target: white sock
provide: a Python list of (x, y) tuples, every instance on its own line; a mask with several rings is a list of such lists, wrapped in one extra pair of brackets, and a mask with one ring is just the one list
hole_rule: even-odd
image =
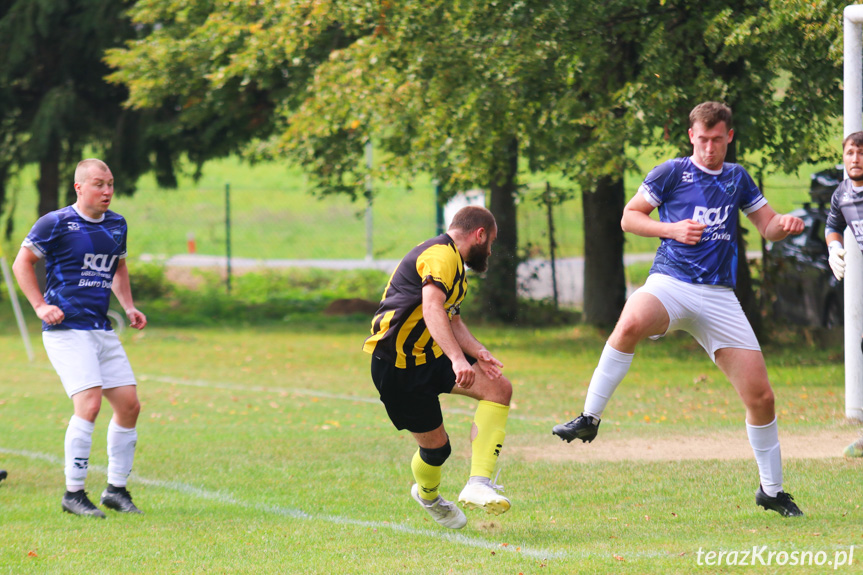
[(92, 443), (92, 435), (96, 424), (74, 415), (70, 419), (67, 429), (64, 446), (65, 450), (65, 471), (67, 490), (71, 492), (83, 490), (88, 470), (89, 459)]
[(776, 418), (769, 425), (755, 426), (746, 423), (747, 432), (751, 446), (752, 446), (759, 471), (761, 487), (767, 496), (774, 497), (782, 488), (783, 480), (780, 445), (778, 435), (778, 426)]
[(597, 366), (590, 382), (585, 402), (584, 413), (597, 418), (601, 418), (602, 414), (615, 390), (626, 374), (633, 360), (634, 354), (619, 352), (606, 343)]
[(137, 438), (136, 428), (125, 428), (118, 425), (113, 419), (109, 422), (107, 437), (108, 467), (108, 484), (118, 487), (125, 487), (132, 468)]

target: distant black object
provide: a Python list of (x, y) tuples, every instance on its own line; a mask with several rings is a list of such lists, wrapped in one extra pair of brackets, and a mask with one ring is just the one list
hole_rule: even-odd
[(4, 470), (0, 470), (0, 481), (3, 481), (7, 476), (7, 471)]
[(832, 194), (835, 189), (844, 179), (844, 169), (841, 165), (834, 168), (829, 168), (813, 174), (812, 173), (810, 187), (810, 197), (814, 203), (823, 205), (829, 207)]
[(804, 221), (805, 228), (802, 233), (770, 244), (767, 249), (766, 274), (773, 287), (775, 297), (773, 311), (776, 318), (800, 325), (830, 328), (842, 325), (844, 321), (844, 291), (842, 283), (835, 279), (828, 263), (828, 252), (825, 240), (825, 227), (832, 193), (845, 176), (842, 168), (830, 168), (812, 175), (810, 193), (813, 203), (804, 203), (803, 208), (789, 212)]

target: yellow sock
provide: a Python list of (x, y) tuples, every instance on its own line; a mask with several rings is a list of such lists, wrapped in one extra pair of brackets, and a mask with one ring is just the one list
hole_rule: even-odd
[(510, 407), (490, 401), (480, 400), (475, 414), (474, 423), (476, 430), (476, 435), (472, 442), (471, 476), (479, 476), (491, 478), (495, 468), (505, 436), (505, 429)]
[(428, 501), (432, 501), (437, 498), (442, 474), (442, 466), (434, 466), (427, 464), (421, 457), (418, 449), (412, 459), (411, 466), (414, 477), (419, 489), (418, 492), (421, 498)]

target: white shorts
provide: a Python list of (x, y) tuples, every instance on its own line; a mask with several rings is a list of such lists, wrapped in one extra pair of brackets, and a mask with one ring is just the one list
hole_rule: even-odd
[(55, 330), (43, 332), (43, 343), (49, 359), (60, 378), (66, 392), (70, 398), (77, 393), (95, 387), (108, 389), (130, 385), (136, 385), (136, 380), (122, 345), (114, 331), (98, 330)]
[[(652, 294), (659, 299), (669, 315), (670, 323), (667, 331), (680, 330), (690, 333), (707, 352), (715, 363), (715, 351), (724, 348), (735, 348), (760, 351), (760, 346), (748, 320), (732, 288), (723, 286), (690, 284), (662, 274), (651, 274), (644, 285), (636, 291)], [(666, 334), (659, 334), (650, 338), (657, 339)]]

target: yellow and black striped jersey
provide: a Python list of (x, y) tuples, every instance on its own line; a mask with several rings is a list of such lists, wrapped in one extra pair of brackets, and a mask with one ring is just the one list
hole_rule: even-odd
[(422, 287), (428, 283), (436, 285), (446, 294), (445, 309), (450, 318), (459, 313), (459, 307), (467, 291), (467, 283), (464, 260), (449, 235), (443, 234), (418, 245), (405, 256), (394, 271), (384, 291), (380, 306), (372, 321), (371, 336), (367, 338), (363, 347), (364, 351), (384, 360), (392, 362), (400, 369), (425, 364), (430, 354), (439, 358), (444, 352), (431, 337), (424, 320), (422, 306)]

